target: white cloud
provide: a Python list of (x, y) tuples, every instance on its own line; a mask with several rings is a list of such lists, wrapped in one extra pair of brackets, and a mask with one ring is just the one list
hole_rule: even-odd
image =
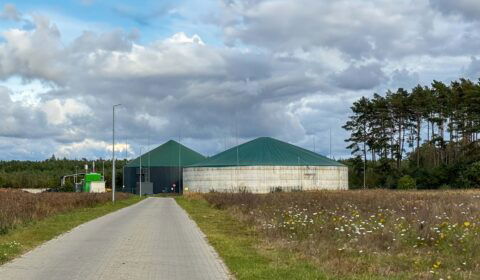
[(165, 40), (165, 42), (170, 43), (179, 44), (192, 43), (196, 44), (205, 45), (205, 44), (200, 37), (196, 34), (195, 33), (192, 37), (188, 37), (184, 32), (180, 32), (173, 35), (173, 36)]
[(62, 101), (56, 99), (47, 101), (41, 105), (41, 110), (45, 113), (47, 117), (48, 123), (54, 125), (65, 124), (69, 124), (69, 119), (74, 118), (83, 117), (93, 113), (91, 109), (84, 104), (76, 100), (70, 98)]
[[(113, 146), (111, 142), (101, 141), (89, 138), (87, 138), (82, 141), (59, 145), (56, 149), (54, 153), (57, 157), (64, 158), (62, 157), (73, 158), (90, 158), (90, 159), (99, 157), (104, 158), (111, 158), (112, 148)], [(130, 156), (135, 154), (132, 149), (131, 145), (117, 142), (115, 146), (116, 156), (118, 158), (124, 158), (125, 150), (127, 150), (127, 155)]]
[(36, 29), (29, 31), (17, 29), (11, 29), (1, 33), (6, 42), (0, 46), (0, 78), (8, 78), (15, 75), (18, 75), (25, 79), (33, 79), (37, 78), (61, 84), (63, 83), (68, 72), (68, 65), (65, 65), (65, 59), (64, 54), (61, 49), (60, 33), (54, 24), (52, 25), (47, 18), (40, 16), (35, 16)]

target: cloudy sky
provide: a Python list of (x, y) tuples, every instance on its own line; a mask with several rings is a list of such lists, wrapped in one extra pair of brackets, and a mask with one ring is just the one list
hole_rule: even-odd
[(141, 147), (152, 147), (173, 138), (206, 155), (212, 155), (234, 145), (261, 136), (270, 136), (310, 149), (316, 144), (316, 151), (328, 156), (330, 129), (332, 136), (332, 153), (336, 158), (349, 156), (344, 140), (348, 136), (341, 128), (348, 116), (351, 103), (360, 97), (400, 87), (410, 88), (419, 83), (428, 84), (434, 79), (448, 82), (463, 76), (477, 80), (480, 75), (480, 1), (476, 0), (294, 0), (184, 0), (128, 1), (109, 0), (33, 1), (22, 0), (2, 4), (0, 14), (0, 159), (44, 159), (53, 155), (72, 158), (111, 157), (112, 105), (119, 103), (116, 131), (121, 155), (135, 156)]

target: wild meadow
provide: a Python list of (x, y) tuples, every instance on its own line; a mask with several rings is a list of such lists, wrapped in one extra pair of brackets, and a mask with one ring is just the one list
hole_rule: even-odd
[(107, 193), (98, 194), (88, 193), (49, 193), (33, 194), (11, 189), (0, 189), (0, 264), (4, 263), (11, 260), (45, 242), (83, 223), (124, 207), (131, 205), (141, 200), (138, 196), (134, 196), (122, 193), (115, 194), (117, 201), (115, 204), (109, 203), (111, 199), (111, 194)]
[[(107, 202), (111, 200), (111, 194), (105, 193), (98, 194), (88, 193), (54, 193), (56, 192), (35, 194), (27, 193), (19, 190), (7, 189), (0, 189), (0, 234), (4, 234), (15, 227), (24, 224), (37, 221), (56, 214), (79, 208), (92, 207)], [(122, 193), (118, 193), (115, 197), (119, 200), (126, 199), (129, 195)]]
[(258, 246), (266, 250), (283, 249), (297, 254), (300, 259), (308, 261), (335, 278), (378, 277), (385, 279), (480, 279), (480, 191), (403, 191), (369, 190), (367, 191), (336, 191), (279, 193), (260, 195), (248, 193), (212, 193), (201, 195), (211, 206), (226, 211), (237, 220), (250, 225), (259, 236)]

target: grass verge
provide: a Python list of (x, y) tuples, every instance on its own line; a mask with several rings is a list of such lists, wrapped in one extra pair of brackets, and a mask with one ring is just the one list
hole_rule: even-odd
[(125, 207), (135, 204), (141, 200), (137, 195), (126, 199), (116, 201), (114, 205), (110, 202), (92, 207), (81, 208), (69, 211), (65, 213), (57, 214), (38, 221), (19, 226), (5, 234), (0, 235), (0, 264), (7, 262), (29, 251), (39, 245), (63, 233), (68, 231), (81, 224)]
[(330, 279), (320, 270), (304, 260), (299, 259), (299, 256), (288, 251), (261, 245), (258, 234), (252, 228), (230, 216), (227, 211), (213, 208), (203, 199), (194, 199), (185, 197), (176, 197), (177, 203), (186, 210), (189, 215), (206, 235), (210, 243), (216, 250), (223, 259), (233, 275), (238, 279)]
[[(221, 216), (227, 216), (238, 225), (242, 225), (252, 231), (254, 246), (249, 246), (262, 256), (283, 255), (292, 260), (291, 265), (305, 264), (325, 274), (301, 276), (296, 278), (317, 279), (323, 277), (331, 279), (412, 279), (425, 280), (456, 279), (477, 279), (480, 271), (480, 193), (476, 191), (402, 191), (370, 190), (368, 191), (327, 191), (259, 194), (243, 193), (224, 193), (190, 194), (190, 200), (206, 201), (206, 206), (218, 212), (220, 217), (212, 215), (211, 219), (221, 222), (196, 220), (207, 224), (205, 232), (210, 238), (209, 232), (222, 231), (232, 227), (231, 234), (226, 233), (226, 238), (235, 239), (237, 233), (234, 229), (236, 225), (224, 225)], [(195, 218), (197, 209), (193, 208), (190, 215)], [(222, 249), (220, 245), (217, 249), (221, 254)], [(252, 262), (247, 265), (252, 266), (256, 263)], [(208, 228), (216, 227), (215, 231)], [(290, 277), (276, 277), (286, 279)]]

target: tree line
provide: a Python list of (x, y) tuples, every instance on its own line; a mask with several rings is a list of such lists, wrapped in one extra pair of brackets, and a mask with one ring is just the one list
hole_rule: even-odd
[[(371, 172), (366, 171), (368, 187), (396, 187), (400, 176), (410, 176), (423, 188), (456, 187), (479, 187), (475, 172), (480, 166), (479, 148), (480, 118), (480, 84), (467, 79), (461, 79), (447, 84), (434, 80), (430, 86), (418, 85), (409, 91), (401, 88), (395, 91), (388, 91), (383, 95), (375, 93), (371, 98), (363, 97), (353, 103), (351, 109), (352, 113), (343, 128), (350, 132), (350, 137), (344, 141), (349, 143), (348, 147), (356, 157), (345, 162), (353, 168), (351, 174), (353, 187), (358, 187), (363, 184), (359, 182), (364, 174), (364, 165)], [(430, 178), (437, 175), (437, 179)]]
[[(89, 164), (89, 171), (92, 171), (92, 161), (84, 158), (79, 160), (65, 159), (58, 159), (53, 155), (50, 159), (39, 161), (20, 161), (16, 160), (6, 161), (0, 161), (0, 188), (60, 188), (60, 181), (62, 176), (76, 173), (83, 173), (85, 164)], [(112, 164), (112, 160), (105, 160), (99, 159), (95, 160), (96, 172), (103, 173), (103, 167), (105, 171), (106, 186), (111, 186)], [(116, 161), (116, 186), (122, 186), (123, 174), (123, 167), (128, 161), (120, 159)], [(71, 178), (66, 181), (66, 187), (62, 190), (73, 190), (73, 180)]]

